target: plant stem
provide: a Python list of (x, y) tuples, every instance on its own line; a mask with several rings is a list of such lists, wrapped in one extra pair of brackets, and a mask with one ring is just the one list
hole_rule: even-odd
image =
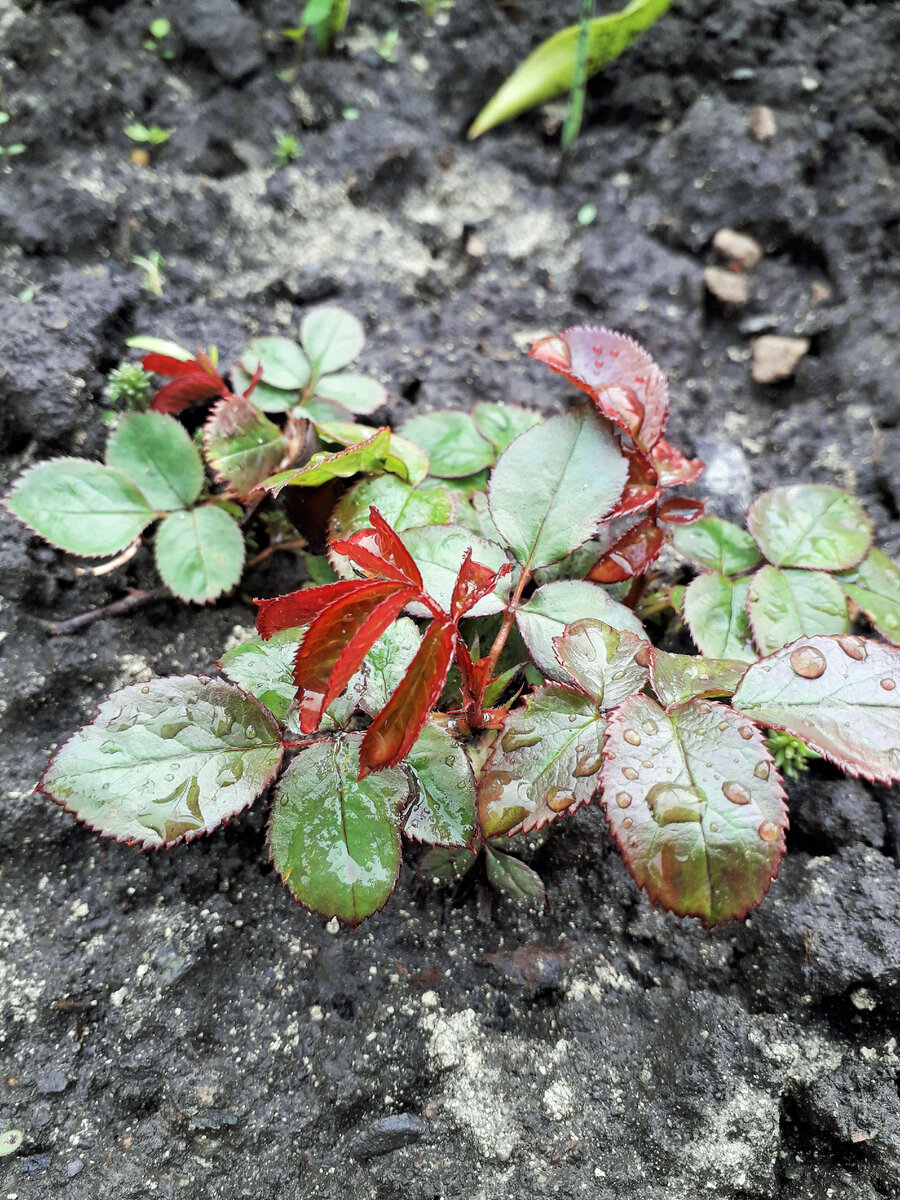
[(152, 589), (134, 590), (125, 597), (119, 600), (62, 621), (48, 622), (48, 631), (51, 636), (65, 635), (76, 632), (108, 617), (124, 615), (144, 607), (158, 600), (171, 598), (172, 594), (166, 586), (160, 586)]
[(514, 620), (518, 606), (525, 588), (532, 577), (532, 573), (528, 568), (523, 568), (519, 581), (507, 608), (503, 623), (492, 646), (490, 654), (490, 666), (489, 675), (493, 675), (496, 669), (497, 663), (504, 647)]
[(292, 552), (306, 548), (308, 544), (304, 537), (297, 538), (271, 544), (246, 562), (244, 567), (245, 571), (259, 565), (277, 552), (282, 551)]
[(98, 577), (112, 572), (129, 561), (136, 555), (142, 544), (142, 540), (139, 535), (127, 548), (118, 555), (106, 562), (93, 567), (75, 567), (75, 576), (93, 576)]
[(580, 131), (583, 116), (587, 78), (588, 54), (591, 18), (593, 13), (593, 0), (582, 0), (579, 32), (576, 50), (576, 59), (566, 118), (561, 137), (561, 146), (564, 153), (575, 139)]

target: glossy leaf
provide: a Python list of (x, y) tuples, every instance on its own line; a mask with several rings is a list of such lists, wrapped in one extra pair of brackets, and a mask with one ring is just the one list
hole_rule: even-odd
[(268, 491), (277, 496), (285, 486), (317, 487), (335, 478), (348, 478), (358, 473), (377, 470), (382, 464), (390, 444), (390, 431), (385, 427), (375, 432), (373, 436), (365, 441), (335, 453), (318, 452), (303, 467), (290, 469), (269, 477), (259, 485), (259, 489)]
[(563, 634), (567, 625), (585, 619), (594, 619), (602, 621), (616, 629), (627, 630), (641, 637), (645, 636), (643, 627), (630, 609), (614, 601), (602, 587), (588, 582), (564, 580), (551, 583), (539, 588), (517, 612), (516, 619), (519, 630), (535, 663), (545, 677), (565, 683), (569, 678), (556, 659), (553, 639)]
[(747, 600), (747, 611), (755, 644), (761, 655), (767, 655), (805, 635), (825, 634), (834, 635), (849, 632), (850, 626), (847, 603), (843, 590), (830, 576), (822, 572), (791, 569), (782, 570), (766, 564), (752, 577)]
[[(466, 552), (470, 550), (474, 561), (496, 572), (508, 563), (501, 548), (457, 526), (456, 525), (428, 526), (405, 530), (402, 540), (412, 555), (422, 575), (424, 589), (444, 611), (449, 612), (458, 574)], [(494, 591), (479, 602), (467, 615), (472, 616), (485, 616), (502, 611), (509, 591), (509, 576), (498, 580)], [(410, 608), (414, 616), (427, 615), (424, 607), (417, 605)]]
[(243, 536), (235, 520), (220, 508), (212, 505), (171, 514), (160, 525), (156, 534), (154, 549), (156, 565), (163, 582), (181, 599), (203, 604), (213, 600), (236, 585), (240, 579), (243, 568), (245, 552)]
[(630, 516), (646, 510), (654, 505), (661, 496), (656, 470), (643, 452), (630, 445), (623, 445), (621, 449), (626, 460), (628, 472), (623, 492), (611, 516)]
[(676, 448), (661, 437), (650, 452), (650, 457), (661, 488), (666, 488), (689, 485), (697, 481), (703, 472), (705, 465), (701, 459), (688, 459)]
[(342, 372), (323, 376), (316, 385), (316, 397), (337, 402), (353, 413), (361, 415), (369, 415), (387, 402), (387, 389), (375, 380), (359, 374)]
[(488, 881), (496, 890), (521, 903), (528, 902), (543, 906), (546, 901), (546, 891), (543, 883), (536, 871), (515, 857), (486, 846), (486, 870)]
[(838, 637), (805, 637), (751, 666), (732, 699), (734, 707), (759, 723), (788, 732), (849, 773), (887, 783), (900, 780), (900, 649), (846, 634)]
[(6, 508), (52, 545), (78, 556), (104, 556), (117, 553), (127, 545), (158, 515), (131, 480), (119, 470), (83, 459), (61, 458), (38, 464), (26, 471), (17, 481), (5, 501)]
[(518, 436), (541, 422), (542, 418), (538, 413), (518, 406), (499, 403), (480, 402), (473, 407), (472, 415), (478, 431), (492, 446), (496, 455), (501, 455)]
[(443, 689), (456, 646), (457, 632), (450, 624), (435, 620), (426, 630), (416, 656), (403, 681), (381, 712), (377, 714), (365, 736), (360, 755), (362, 775), (395, 765), (409, 753)]
[(219, 663), (221, 670), (234, 683), (253, 696), (279, 721), (285, 721), (298, 689), (293, 681), (294, 658), (306, 631), (305, 625), (281, 631), (267, 640), (255, 635), (225, 653)]
[(587, 619), (568, 624), (563, 635), (553, 639), (554, 650), (559, 664), (576, 685), (603, 710), (615, 707), (630, 695), (642, 691), (648, 682), (651, 645), (646, 639), (626, 630), (621, 630), (596, 619)]
[(773, 565), (828, 570), (842, 570), (855, 566), (864, 558), (870, 546), (873, 533), (871, 523), (857, 500), (841, 489), (827, 485), (796, 484), (776, 488), (759, 497), (747, 513), (747, 527)]
[(177, 510), (193, 503), (201, 493), (204, 477), (202, 460), (192, 440), (182, 425), (173, 418), (159, 413), (145, 412), (125, 415), (109, 438), (106, 453), (106, 464), (121, 471), (136, 484), (149, 505), (161, 511)]
[(415, 526), (445, 524), (451, 521), (453, 514), (453, 503), (446, 487), (419, 492), (394, 476), (386, 475), (355, 482), (338, 502), (331, 517), (330, 533), (331, 539), (344, 539), (361, 529), (369, 526), (369, 508), (374, 505), (391, 527), (399, 532)]
[(464, 748), (445, 730), (429, 722), (424, 727), (406, 760), (407, 767), (413, 782), (413, 800), (403, 819), (403, 832), (410, 838), (435, 845), (454, 847), (471, 846), (476, 834), (476, 796), (474, 772)]
[(658, 442), (667, 423), (669, 411), (669, 395), (666, 377), (648, 353), (630, 337), (602, 328), (578, 326), (566, 330), (554, 337), (542, 339), (533, 346), (530, 355), (567, 378), (592, 398), (603, 414), (630, 435), (645, 453)]
[(41, 782), (40, 789), (92, 828), (117, 840), (156, 848), (207, 833), (251, 804), (277, 773), (282, 757), (280, 734), (276, 721), (253, 699), (232, 684), (197, 676), (155, 679), (123, 688), (102, 703), (93, 722), (80, 730), (57, 752)]
[(557, 416), (521, 435), (501, 456), (493, 472), (488, 493), (491, 517), (518, 561), (532, 570), (560, 559), (589, 539), (618, 501), (627, 476), (627, 465), (607, 424), (590, 407), (586, 406)]
[(493, 464), (495, 456), (493, 446), (480, 434), (471, 414), (455, 411), (440, 411), (413, 417), (400, 427), (400, 434), (423, 449), (427, 454), (432, 475), (442, 478), (455, 478), (469, 476)]
[(401, 538), (373, 505), (370, 509), (370, 529), (360, 531), (349, 539), (334, 543), (335, 549), (347, 556), (364, 571), (372, 571), (410, 584), (421, 591), (423, 586), (422, 577), (414, 559)]
[(332, 306), (321, 306), (309, 312), (302, 321), (300, 335), (303, 346), (312, 366), (313, 373), (317, 378), (339, 371), (359, 356), (365, 344), (365, 334), (362, 324), (351, 314), (340, 308)]
[(479, 603), (495, 591), (501, 580), (505, 579), (511, 572), (511, 564), (505, 561), (499, 570), (495, 571), (473, 559), (471, 551), (467, 551), (460, 567), (451, 598), (450, 614), (453, 621), (457, 622), (463, 617), (472, 615)]
[(526, 832), (541, 827), (567, 812), (573, 812), (590, 800), (598, 786), (605, 721), (590, 698), (568, 687), (553, 684), (539, 687), (525, 699), (525, 706), (511, 711), (481, 775), (478, 792), (478, 815), (485, 838)]
[(298, 392), (310, 381), (311, 371), (309, 360), (303, 350), (295, 341), (281, 336), (255, 338), (242, 357), (240, 367), (251, 378), (258, 368), (262, 367), (261, 383), (285, 392)]
[(836, 576), (846, 593), (881, 634), (894, 644), (900, 644), (900, 568), (880, 550), (873, 548), (856, 568)]
[(277, 468), (287, 452), (287, 444), (278, 427), (272, 422), (249, 400), (233, 396), (222, 400), (214, 407), (204, 427), (204, 443), (208, 462), (220, 478), (232, 487), (238, 496), (245, 497)]
[(314, 587), (304, 588), (288, 594), (270, 599), (260, 599), (253, 601), (258, 605), (257, 630), (265, 640), (284, 630), (308, 624), (333, 603), (358, 592), (360, 584), (358, 579)]
[(666, 500), (659, 506), (657, 515), (659, 520), (668, 524), (679, 526), (690, 525), (695, 523), (704, 516), (706, 502), (688, 497), (674, 497)]
[(653, 689), (662, 704), (668, 708), (684, 703), (691, 699), (713, 696), (729, 696), (733, 693), (748, 667), (746, 660), (722, 659), (668, 653), (654, 647), (651, 653), (651, 681)]
[(654, 517), (650, 516), (642, 520), (623, 534), (588, 572), (587, 579), (593, 582), (611, 584), (634, 578), (645, 573), (659, 555), (664, 544), (664, 532), (656, 525)]
[(359, 707), (373, 718), (383, 709), (404, 678), (421, 644), (421, 635), (413, 620), (400, 616), (384, 633), (367, 654), (364, 664), (364, 687), (359, 700)]
[(399, 871), (401, 859), (397, 811), (408, 795), (409, 785), (402, 771), (392, 770), (359, 780), (359, 735), (348, 735), (332, 741), (316, 743), (301, 751), (282, 775), (277, 788), (267, 832), (272, 862), (289, 891), (306, 906), (328, 918), (335, 917), (352, 926), (383, 907), (392, 894)]
[[(298, 404), (300, 397), (299, 390), (286, 390), (275, 387), (263, 381), (259, 381), (253, 389), (250, 399), (255, 406), (265, 412), (285, 412)], [(252, 376), (238, 366), (234, 366), (230, 373), (235, 392), (241, 394), (247, 391), (252, 381)]]
[[(414, 487), (419, 485), (427, 475), (428, 467), (427, 455), (417, 446), (392, 432), (383, 458), (382, 467)], [(357, 444), (371, 436), (372, 427), (353, 422), (336, 420), (332, 418), (326, 421), (316, 421), (316, 427), (323, 441), (333, 441), (346, 446)]]
[[(575, 70), (579, 25), (573, 25), (562, 30), (541, 44), (515, 71), (479, 114), (469, 131), (468, 138), (476, 138), (488, 130), (534, 107), (563, 95), (572, 87)], [(590, 21), (587, 54), (587, 74), (589, 78), (624, 52), (638, 36), (664, 14), (673, 0), (633, 0), (619, 12), (595, 18)]]
[(703, 655), (712, 658), (728, 658), (751, 662), (757, 657), (751, 643), (751, 633), (746, 611), (749, 579), (733, 580), (722, 574), (712, 572), (696, 577), (686, 588), (683, 601), (683, 611), (693, 639)]
[(729, 575), (753, 568), (762, 561), (762, 556), (753, 538), (738, 526), (713, 516), (708, 516), (688, 526), (680, 527), (673, 531), (672, 542), (677, 551), (691, 561), (710, 570)]
[(198, 351), (195, 357), (187, 361), (174, 357), (153, 353), (147, 355), (141, 360), (144, 369), (170, 378), (170, 382), (162, 387), (155, 395), (151, 406), (152, 410), (162, 413), (175, 414), (195, 404), (212, 400), (225, 395), (228, 389), (208, 354)]
[(629, 697), (610, 717), (604, 748), (603, 805), (616, 842), (632, 875), (656, 903), (677, 914), (699, 917), (707, 927), (742, 916), (759, 904), (776, 875), (785, 848), (784, 833), (788, 823), (783, 788), (759, 730), (727, 706), (704, 700), (693, 700), (667, 713), (648, 696)]

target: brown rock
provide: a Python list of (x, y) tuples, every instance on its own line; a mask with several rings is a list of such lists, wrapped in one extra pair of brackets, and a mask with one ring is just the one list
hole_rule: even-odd
[(810, 349), (810, 339), (763, 335), (752, 342), (753, 353), (751, 371), (753, 380), (758, 383), (767, 384), (782, 381), (791, 377), (800, 361)]

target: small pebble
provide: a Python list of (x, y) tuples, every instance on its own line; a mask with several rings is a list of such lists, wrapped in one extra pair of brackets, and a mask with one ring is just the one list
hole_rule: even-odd
[(756, 267), (762, 258), (763, 252), (760, 243), (750, 236), (726, 227), (718, 230), (713, 239), (713, 246), (721, 254), (729, 260), (737, 263), (746, 270), (751, 270)]
[(704, 270), (704, 280), (708, 291), (724, 303), (734, 305), (742, 305), (746, 303), (749, 297), (747, 281), (743, 275), (722, 267), (710, 266)]
[(753, 354), (751, 372), (753, 380), (758, 383), (767, 384), (786, 380), (792, 376), (798, 364), (810, 349), (810, 339), (764, 335), (754, 340), (752, 344)]
[(752, 113), (749, 124), (749, 128), (752, 135), (758, 142), (766, 142), (772, 140), (777, 135), (777, 125), (774, 114), (768, 106), (758, 106)]

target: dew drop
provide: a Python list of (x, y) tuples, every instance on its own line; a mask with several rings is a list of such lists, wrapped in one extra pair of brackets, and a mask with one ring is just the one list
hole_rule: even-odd
[(819, 678), (825, 671), (827, 664), (824, 654), (813, 646), (800, 646), (790, 654), (790, 667), (797, 676), (808, 679)]
[(454, 765), (454, 755), (447, 755), (444, 760), (446, 766), (451, 767)]
[(630, 767), (625, 767), (622, 772), (625, 777), (630, 780), (636, 780), (638, 777), (638, 772), (634, 769)]
[(540, 733), (532, 726), (522, 726), (517, 729), (509, 729), (503, 736), (501, 740), (502, 749), (508, 753), (537, 744), (541, 739)]
[(612, 681), (618, 681), (624, 678), (626, 673), (623, 669), (612, 674)]
[(594, 775), (599, 771), (602, 764), (602, 756), (600, 753), (592, 754), (589, 751), (577, 759), (576, 764), (573, 771), (573, 775), (578, 778), (586, 778)]
[(642, 727), (645, 733), (652, 735), (657, 732), (657, 725), (655, 721), (651, 720), (648, 720), (643, 723)]
[(711, 707), (707, 702), (701, 702), (697, 704), (697, 711), (702, 714), (707, 714), (711, 712)]
[(149, 694), (150, 690), (149, 686), (144, 685), (141, 689), (142, 694), (147, 695), (145, 694)]
[(885, 677), (880, 680), (880, 685), (883, 690), (888, 691), (893, 691), (897, 685), (892, 677)]
[(769, 764), (765, 761), (760, 761), (756, 766), (754, 770), (754, 774), (757, 778), (764, 779), (769, 779), (770, 769)]
[(780, 831), (778, 826), (773, 822), (769, 820), (764, 820), (758, 828), (758, 835), (764, 841), (771, 842), (777, 839)]
[(718, 730), (724, 732), (729, 728), (729, 724), (727, 720), (722, 720), (724, 721), (719, 722), (717, 726)]
[(710, 831), (714, 832), (718, 832), (718, 825), (714, 822), (710, 822), (709, 827)]
[(632, 828), (633, 822), (631, 818), (626, 817), (623, 821), (624, 828)]
[(850, 657), (858, 661), (864, 660), (867, 656), (867, 652), (864, 640), (858, 637), (848, 635), (838, 637), (836, 640), (841, 649)]
[(554, 812), (563, 812), (574, 802), (575, 798), (574, 794), (561, 788), (551, 788), (548, 792), (546, 798), (547, 806)]
[(739, 729), (740, 737), (745, 740), (750, 740), (753, 736), (753, 728), (750, 726), (744, 726)]
[(742, 805), (747, 805), (750, 801), (750, 795), (747, 789), (742, 785), (735, 781), (726, 781), (722, 786), (723, 793), (728, 800), (735, 804)]
[(623, 791), (616, 794), (616, 802), (618, 806), (623, 809), (628, 808), (632, 802), (632, 796), (628, 793)]
[(645, 769), (652, 769), (653, 764), (650, 760), (646, 760), (642, 762), (642, 767)]
[(634, 655), (634, 661), (639, 667), (646, 668), (650, 667), (651, 655), (651, 650), (649, 645), (640, 648)]
[(624, 740), (632, 746), (637, 746), (641, 744), (641, 736), (637, 731), (629, 729), (624, 732)]

